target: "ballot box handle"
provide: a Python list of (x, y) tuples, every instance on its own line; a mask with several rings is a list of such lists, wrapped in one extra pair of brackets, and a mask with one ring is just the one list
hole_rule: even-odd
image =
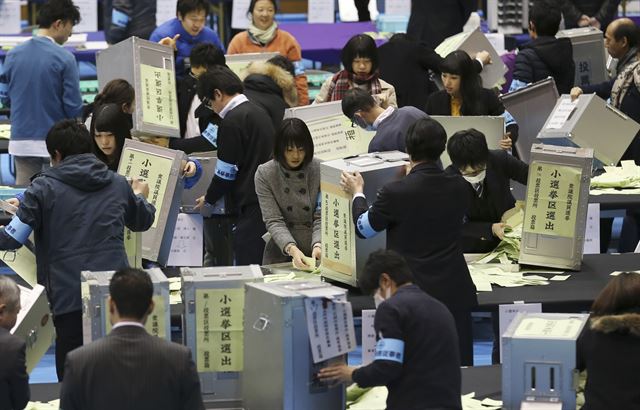
[(163, 68), (166, 69), (172, 69), (173, 67), (173, 63), (171, 58), (169, 57), (163, 57)]
[(629, 117), (619, 110), (612, 106), (608, 104), (605, 104), (605, 107), (620, 117), (625, 120), (625, 121), (629, 119)]
[(261, 332), (266, 330), (270, 323), (270, 320), (269, 320), (267, 315), (261, 314), (259, 318), (254, 322), (253, 327), (254, 330)]

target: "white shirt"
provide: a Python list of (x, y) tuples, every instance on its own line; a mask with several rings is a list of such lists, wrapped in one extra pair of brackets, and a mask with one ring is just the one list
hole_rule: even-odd
[(248, 101), (248, 98), (243, 94), (238, 94), (238, 95), (231, 99), (224, 108), (220, 111), (219, 115), (223, 120), (227, 113), (241, 104)]
[(195, 116), (195, 112), (197, 108), (201, 105), (201, 101), (196, 94), (194, 95), (188, 114), (186, 122), (186, 127), (185, 131), (184, 138), (192, 138), (201, 135), (198, 119)]
[(136, 326), (145, 329), (144, 325), (142, 323), (133, 321), (121, 321), (112, 326), (112, 330), (113, 330), (120, 327), (129, 326)]
[(381, 122), (382, 122), (387, 118), (395, 111), (395, 107), (390, 106), (382, 113), (378, 116), (372, 125), (373, 129), (377, 129)]

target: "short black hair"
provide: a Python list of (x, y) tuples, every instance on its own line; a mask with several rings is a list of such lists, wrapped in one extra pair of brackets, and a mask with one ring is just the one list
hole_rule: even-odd
[(142, 270), (133, 268), (125, 268), (115, 272), (110, 280), (109, 289), (110, 295), (116, 306), (120, 316), (127, 318), (142, 319), (148, 313), (153, 297), (153, 285), (148, 273)]
[[(119, 104), (104, 104), (95, 108), (92, 124), (93, 133), (91, 133), (92, 141), (93, 151), (97, 158), (108, 165), (117, 166), (121, 155), (125, 140), (131, 138), (132, 119), (130, 114), (124, 113)], [(95, 136), (96, 132), (109, 132), (114, 135), (116, 143), (116, 148), (114, 151), (113, 162), (109, 160), (96, 143)]]
[(471, 57), (464, 50), (455, 50), (447, 55), (443, 60), (441, 64), (441, 73), (446, 73), (460, 76), (460, 91), (462, 98), (462, 102), (461, 111), (462, 115), (477, 115), (480, 109), (478, 96), (480, 92), (482, 81), (477, 71), (477, 69)]
[(620, 41), (624, 38), (627, 38), (628, 46), (630, 49), (638, 45), (638, 41), (639, 31), (637, 26), (631, 22), (623, 20), (616, 26), (613, 32), (613, 36), (616, 41)]
[(37, 22), (40, 28), (50, 28), (55, 21), (61, 20), (64, 22), (70, 21), (75, 26), (80, 22), (81, 18), (78, 7), (70, 0), (49, 0), (40, 7), (38, 13)]
[(230, 69), (225, 66), (215, 66), (208, 70), (198, 78), (197, 89), (197, 94), (200, 100), (204, 101), (204, 98), (211, 99), (215, 89), (219, 90), (224, 94), (230, 96), (244, 92), (243, 84), (239, 77)]
[(375, 41), (370, 36), (363, 34), (359, 34), (352, 37), (344, 46), (341, 53), (341, 61), (344, 69), (353, 74), (352, 64), (354, 59), (359, 58), (367, 58), (371, 60), (372, 64), (372, 68), (371, 73), (377, 71), (378, 67), (378, 50)]
[(48, 132), (46, 138), (46, 147), (52, 159), (55, 155), (55, 151), (59, 151), (62, 160), (69, 156), (83, 154), (92, 152), (92, 142), (88, 131), (84, 125), (72, 120), (68, 119), (57, 122)]
[[(246, 12), (250, 15), (252, 14), (256, 4), (259, 0), (251, 0), (249, 5), (248, 12)], [(278, 12), (278, 8), (277, 4), (275, 0), (266, 0), (269, 1), (272, 3), (274, 7), (274, 11), (277, 13)]]
[(368, 92), (359, 88), (352, 88), (346, 92), (341, 102), (343, 114), (349, 118), (352, 119), (357, 111), (364, 110), (362, 111), (367, 111), (373, 108), (376, 104), (376, 102), (372, 95)]
[(406, 140), (406, 149), (412, 161), (416, 162), (425, 161), (436, 162), (444, 151), (447, 139), (446, 132), (442, 125), (432, 118), (421, 118), (411, 125), (407, 131)]
[(547, 1), (538, 1), (529, 9), (529, 22), (535, 26), (536, 33), (540, 36), (546, 36), (555, 37), (558, 31), (561, 20), (561, 10)]
[(359, 285), (363, 292), (369, 294), (373, 293), (379, 286), (380, 278), (383, 273), (387, 273), (391, 279), (395, 282), (396, 286), (400, 286), (409, 283), (413, 281), (413, 275), (405, 259), (398, 252), (391, 250), (386, 250), (380, 249), (370, 254), (364, 266), (363, 271)]
[(206, 0), (178, 0), (176, 8), (176, 13), (182, 17), (191, 12), (203, 10), (205, 11), (205, 14), (208, 14), (209, 8), (209, 2)]
[(212, 43), (209, 42), (197, 43), (192, 49), (189, 58), (191, 67), (201, 67), (210, 68), (217, 65), (226, 65), (226, 59), (223, 51)]
[(447, 143), (447, 151), (453, 165), (459, 169), (469, 166), (475, 169), (480, 166), (487, 164), (489, 153), (485, 135), (481, 132), (472, 128), (466, 130), (458, 131), (451, 136)]
[(304, 167), (312, 161), (314, 153), (314, 143), (310, 132), (305, 122), (298, 118), (286, 118), (282, 123), (275, 135), (273, 156), (275, 161), (284, 166), (286, 162), (284, 155), (285, 150), (289, 147), (294, 147), (303, 148), (305, 152), (305, 157), (301, 166)]
[(279, 55), (273, 57), (268, 60), (267, 59), (267, 63), (277, 66), (283, 69), (294, 77), (295, 77), (295, 68), (292, 62), (288, 58), (284, 56), (279, 54)]

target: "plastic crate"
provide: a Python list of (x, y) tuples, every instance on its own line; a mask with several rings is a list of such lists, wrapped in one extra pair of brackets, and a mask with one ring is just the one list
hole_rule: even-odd
[(408, 24), (409, 18), (408, 16), (393, 15), (380, 14), (377, 19), (376, 23), (376, 27), (379, 32), (388, 32), (397, 33), (399, 32), (406, 33)]

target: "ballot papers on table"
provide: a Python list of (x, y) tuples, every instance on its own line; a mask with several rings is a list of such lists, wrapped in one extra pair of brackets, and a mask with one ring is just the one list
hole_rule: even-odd
[(526, 203), (520, 252), (519, 263), (524, 264), (564, 269), (579, 270), (581, 265), (585, 235), (589, 195), (590, 178), (593, 160), (593, 150), (585, 148), (562, 147), (538, 144), (532, 146), (527, 187)]
[(298, 118), (304, 121), (308, 127), (314, 143), (314, 156), (324, 161), (332, 160), (367, 153), (369, 145), (375, 133), (366, 131), (355, 124), (343, 114), (340, 101), (325, 103), (293, 108), (285, 110), (284, 118)]
[(263, 53), (251, 53), (237, 54), (225, 55), (226, 64), (238, 77), (243, 78), (246, 76), (245, 70), (251, 63), (256, 62), (264, 62), (280, 54), (277, 52), (265, 52)]
[[(505, 128), (504, 117), (500, 116), (432, 116), (430, 117), (441, 124), (445, 130), (448, 138), (459, 131), (474, 128), (484, 134), (489, 149), (500, 149), (500, 141), (504, 138)], [(452, 164), (446, 149), (440, 157), (444, 168)]]
[(524, 162), (529, 163), (531, 147), (552, 111), (559, 96), (553, 77), (548, 78), (528, 85), (528, 86), (501, 96), (501, 100), (506, 109), (514, 118), (519, 126), (519, 133), (518, 138), (514, 144), (520, 157)]
[(187, 158), (183, 151), (177, 151), (133, 140), (127, 138), (124, 145), (118, 169), (118, 173), (127, 177), (146, 181), (149, 186), (149, 196), (147, 200), (156, 207), (155, 220), (150, 229), (142, 233), (142, 257), (166, 265), (169, 256), (171, 244), (179, 210), (183, 187), (182, 169)]
[(132, 136), (153, 136), (176, 137), (180, 135), (175, 77), (174, 52), (172, 48), (135, 37), (131, 37), (96, 53), (97, 75), (101, 92), (106, 84), (113, 79), (126, 79), (135, 89), (135, 111), (133, 115), (133, 123)]
[(20, 299), (21, 309), (18, 314), (17, 321), (13, 328), (11, 329), (11, 333), (25, 340), (26, 344), (26, 364), (27, 372), (30, 373), (47, 351), (55, 339), (55, 331), (47, 298), (45, 288), (37, 284), (30, 288), (20, 286)]
[[(110, 318), (110, 310), (108, 302), (110, 281), (115, 271), (81, 271), (81, 290), (83, 309), (83, 335), (84, 345), (94, 341), (110, 333), (112, 326)], [(145, 326), (147, 333), (171, 341), (170, 316), (170, 298), (169, 281), (159, 268), (146, 269), (153, 284), (153, 295), (154, 309), (148, 317)]]
[(480, 75), (484, 88), (491, 88), (499, 84), (507, 71), (507, 69), (499, 55), (484, 34), (477, 29), (473, 31), (460, 33), (446, 39), (434, 50), (443, 58), (452, 52), (458, 50), (462, 50), (468, 53), (473, 60), (477, 52), (484, 51), (489, 52), (491, 58), (492, 64), (485, 65)]
[(578, 28), (557, 31), (556, 38), (569, 38), (572, 44), (573, 59), (575, 64), (575, 76), (574, 85), (580, 87), (591, 84), (598, 84), (609, 80), (606, 68), (606, 56), (602, 31), (594, 27), (584, 27)]
[(208, 217), (212, 215), (230, 215), (236, 212), (231, 195), (226, 195), (218, 200), (215, 204), (206, 204), (198, 210), (195, 207), (196, 203), (196, 199), (205, 195), (214, 176), (217, 162), (217, 152), (211, 151), (209, 152), (196, 153), (189, 156), (190, 159), (199, 161), (202, 168), (202, 175), (198, 182), (189, 189), (184, 189), (182, 194), (181, 203), (181, 211), (187, 213), (201, 213), (204, 217)]
[[(330, 385), (319, 382), (316, 377), (319, 370), (331, 364), (345, 363), (345, 355), (331, 357), (332, 353), (349, 351), (356, 347), (350, 304), (346, 299), (347, 290), (319, 282), (296, 281), (273, 283), (248, 283), (246, 287), (244, 331), (244, 356), (245, 366), (242, 378), (244, 407), (247, 410), (275, 409), (292, 410), (302, 409), (309, 410), (342, 409), (345, 405), (344, 387), (340, 384)], [(314, 357), (321, 360), (315, 362)]]
[(605, 165), (616, 165), (640, 129), (639, 124), (618, 110), (609, 105), (595, 94), (582, 95), (574, 102), (569, 95), (561, 95), (538, 136), (539, 142), (546, 144), (583, 147), (593, 149), (595, 158)]
[[(583, 328), (587, 325), (588, 315), (583, 314), (519, 313), (502, 336), (504, 344), (502, 371), (502, 396), (504, 410), (537, 409), (575, 410), (576, 406), (577, 373), (576, 368), (576, 342)], [(540, 403), (540, 407), (534, 406)]]
[(374, 236), (367, 239), (358, 238), (356, 234), (352, 216), (352, 197), (343, 191), (340, 185), (340, 179), (343, 171), (352, 172), (360, 172), (364, 179), (364, 192), (370, 203), (376, 199), (378, 191), (387, 183), (404, 177), (407, 155), (397, 151), (393, 152), (364, 154), (354, 158), (326, 161), (321, 164), (321, 192), (322, 226), (321, 230), (322, 246), (322, 276), (334, 280), (358, 287), (359, 276), (362, 272), (365, 262), (371, 252), (381, 248), (386, 248), (386, 232), (381, 232)]
[(196, 268), (181, 268), (182, 284), (182, 292), (185, 309), (184, 324), (184, 333), (186, 344), (191, 350), (194, 356), (201, 383), (201, 389), (207, 400), (230, 406), (241, 399), (240, 375), (244, 368), (250, 364), (243, 361), (244, 330), (243, 332), (245, 294), (244, 287), (245, 283), (262, 280), (262, 272), (258, 265), (244, 266)]

